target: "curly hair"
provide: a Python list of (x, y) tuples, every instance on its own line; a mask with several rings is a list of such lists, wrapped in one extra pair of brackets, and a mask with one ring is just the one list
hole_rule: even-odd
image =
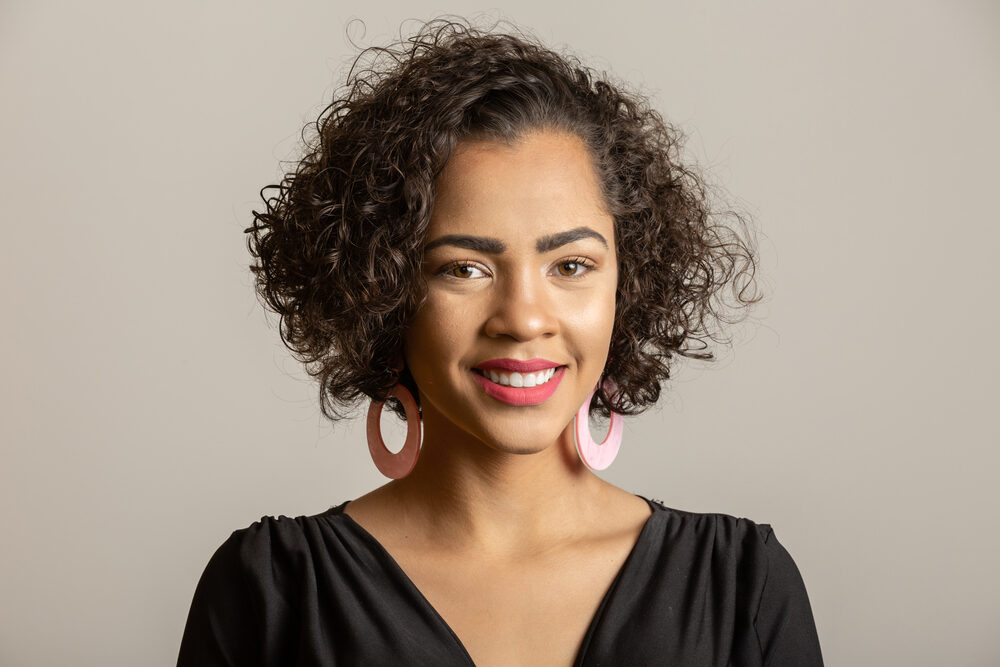
[[(615, 380), (619, 393), (613, 399), (600, 389), (591, 403), (591, 412), (637, 414), (657, 401), (676, 356), (709, 360), (708, 340), (720, 341), (716, 325), (757, 301), (754, 242), (743, 217), (733, 212), (715, 213), (705, 180), (680, 160), (682, 134), (651, 108), (648, 100), (582, 65), (576, 57), (555, 52), (516, 28), (503, 33), (451, 20), (434, 20), (391, 46), (365, 48), (353, 63), (345, 84), (314, 124), (307, 125), (305, 155), (279, 183), (260, 190), (265, 210), (253, 212), (253, 225), (245, 230), (258, 294), (279, 317), (282, 340), (320, 385), (321, 412), (331, 421), (345, 416), (364, 396), (382, 401), (399, 381), (417, 395), (412, 376), (401, 366), (403, 337), (427, 290), (421, 274), (422, 249), (434, 202), (434, 182), (458, 142), (467, 138), (491, 138), (511, 142), (531, 129), (572, 131), (588, 146), (614, 225), (619, 275), (613, 333), (604, 375)], [(403, 417), (399, 404), (389, 404)]]

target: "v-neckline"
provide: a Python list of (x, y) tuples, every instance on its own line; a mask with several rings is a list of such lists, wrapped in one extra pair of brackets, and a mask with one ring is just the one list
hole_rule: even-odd
[[(477, 667), (469, 651), (453, 629), (378, 539), (343, 510), (352, 501), (348, 500), (333, 509), (335, 513), (345, 518), (348, 524), (364, 539), (372, 544), (375, 549), (398, 575), (404, 583), (433, 617), (448, 633), (468, 664)], [(636, 540), (622, 565), (611, 582), (587, 628), (573, 662), (573, 667), (579, 667), (584, 659), (591, 639), (623, 575), (630, 567), (639, 548), (643, 543), (657, 514), (658, 508), (652, 501), (639, 494), (634, 494), (649, 505), (651, 513), (644, 523)]]

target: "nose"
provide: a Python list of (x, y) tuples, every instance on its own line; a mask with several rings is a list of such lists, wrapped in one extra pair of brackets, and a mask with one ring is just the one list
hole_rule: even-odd
[(530, 269), (514, 275), (508, 275), (496, 285), (489, 315), (485, 324), (485, 334), (492, 338), (507, 337), (520, 342), (553, 335), (558, 332), (558, 321), (556, 305), (543, 276), (533, 276)]

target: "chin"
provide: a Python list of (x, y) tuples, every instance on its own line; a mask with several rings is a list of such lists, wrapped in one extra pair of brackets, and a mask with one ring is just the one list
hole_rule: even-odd
[(519, 428), (500, 432), (487, 432), (482, 434), (481, 440), (491, 448), (502, 452), (514, 454), (533, 454), (541, 452), (551, 447), (558, 442), (560, 437), (565, 430), (565, 426), (561, 428), (543, 427), (532, 429)]

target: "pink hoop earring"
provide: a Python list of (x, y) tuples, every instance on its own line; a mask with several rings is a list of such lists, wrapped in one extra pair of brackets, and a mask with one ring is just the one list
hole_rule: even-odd
[(380, 419), (384, 401), (372, 401), (367, 414), (367, 439), (370, 453), (373, 461), (380, 472), (387, 477), (394, 479), (400, 479), (406, 476), (413, 470), (418, 458), (421, 442), (421, 422), (416, 402), (412, 395), (402, 384), (394, 386), (389, 392), (399, 400), (405, 411), (407, 426), (407, 435), (402, 449), (394, 454), (387, 449), (380, 430)]
[[(593, 470), (603, 470), (610, 466), (618, 454), (622, 441), (624, 424), (622, 415), (611, 410), (609, 429), (608, 433), (604, 440), (599, 444), (594, 441), (589, 431), (589, 411), (592, 398), (596, 391), (596, 387), (587, 397), (574, 419), (574, 440), (579, 457), (587, 467)], [(604, 382), (603, 386), (610, 396), (614, 396), (617, 392), (617, 385), (608, 377)]]

